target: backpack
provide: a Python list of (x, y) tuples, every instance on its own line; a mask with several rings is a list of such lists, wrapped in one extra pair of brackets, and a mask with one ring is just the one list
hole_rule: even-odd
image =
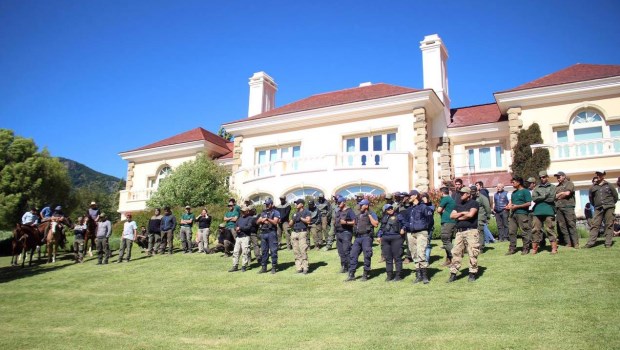
[(430, 227), (433, 216), (433, 212), (431, 208), (424, 204), (420, 203), (420, 204), (413, 206), (410, 213), (408, 225), (409, 229), (414, 232), (426, 230)]

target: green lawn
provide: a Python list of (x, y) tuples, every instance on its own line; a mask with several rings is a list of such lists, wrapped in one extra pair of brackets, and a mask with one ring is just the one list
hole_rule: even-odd
[[(274, 275), (258, 275), (256, 267), (245, 273), (229, 273), (231, 258), (200, 254), (147, 257), (134, 247), (134, 262), (97, 267), (94, 257), (77, 266), (68, 258), (54, 264), (22, 269), (9, 267), (10, 257), (0, 257), (0, 349), (88, 349), (255, 348), (286, 349), (296, 347), (308, 349), (405, 349), (422, 348), (447, 349), (620, 349), (620, 275), (616, 269), (620, 256), (620, 245), (618, 240), (613, 248), (596, 247), (577, 251), (561, 247), (557, 257), (546, 251), (536, 256), (506, 255), (507, 243), (493, 244), (480, 258), (482, 276), (474, 283), (467, 282), (466, 271), (456, 283), (445, 284), (450, 272), (439, 266), (444, 254), (437, 246), (433, 248), (430, 285), (413, 285), (411, 274), (402, 283), (384, 283), (384, 265), (379, 263), (379, 248), (375, 247), (372, 280), (343, 283), (346, 275), (340, 274), (336, 251), (310, 253), (311, 273), (306, 276), (295, 274), (290, 251), (280, 251), (281, 271)], [(413, 265), (404, 265), (408, 275)]]

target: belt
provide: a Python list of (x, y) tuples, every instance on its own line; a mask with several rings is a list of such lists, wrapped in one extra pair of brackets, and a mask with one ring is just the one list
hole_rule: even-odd
[(305, 232), (308, 230), (306, 229), (298, 230), (294, 229), (292, 230), (295, 232)]
[(370, 233), (366, 233), (362, 234), (357, 234), (356, 237), (361, 237), (370, 236)]
[(459, 228), (455, 230), (457, 231), (455, 232), (463, 232), (471, 230), (477, 230), (477, 228)]

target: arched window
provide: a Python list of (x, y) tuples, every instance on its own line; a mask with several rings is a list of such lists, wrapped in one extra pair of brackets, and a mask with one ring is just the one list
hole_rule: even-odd
[(316, 198), (323, 192), (319, 190), (320, 189), (309, 187), (305, 188), (303, 188), (294, 190), (289, 192), (285, 195), (287, 202), (292, 202), (299, 198), (304, 199), (307, 197), (312, 197)]
[(354, 198), (359, 192), (365, 196), (378, 196), (385, 193), (383, 189), (370, 185), (357, 185), (353, 186), (349, 186), (342, 189), (337, 192), (337, 194), (346, 198)]
[(586, 157), (600, 155), (609, 152), (620, 152), (620, 124), (607, 125), (604, 117), (596, 110), (588, 109), (579, 112), (573, 116), (568, 128), (557, 129), (555, 132), (556, 142), (559, 144), (557, 157), (561, 158), (580, 157)]
[(157, 189), (161, 181), (162, 180), (166, 177), (171, 174), (172, 170), (170, 166), (166, 165), (165, 165), (158, 171), (156, 176), (154, 177), (150, 177), (148, 180), (148, 187), (150, 188)]
[(257, 194), (250, 196), (249, 200), (255, 205), (260, 205), (264, 203), (264, 201), (268, 198), (272, 198), (273, 200), (273, 196), (269, 194), (265, 193), (261, 193)]

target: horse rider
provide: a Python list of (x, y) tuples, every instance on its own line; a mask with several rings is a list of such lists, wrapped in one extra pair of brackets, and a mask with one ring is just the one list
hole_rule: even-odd
[(26, 212), (22, 217), (22, 225), (26, 225), (36, 227), (39, 222), (39, 218), (36, 207), (32, 206), (29, 211)]

